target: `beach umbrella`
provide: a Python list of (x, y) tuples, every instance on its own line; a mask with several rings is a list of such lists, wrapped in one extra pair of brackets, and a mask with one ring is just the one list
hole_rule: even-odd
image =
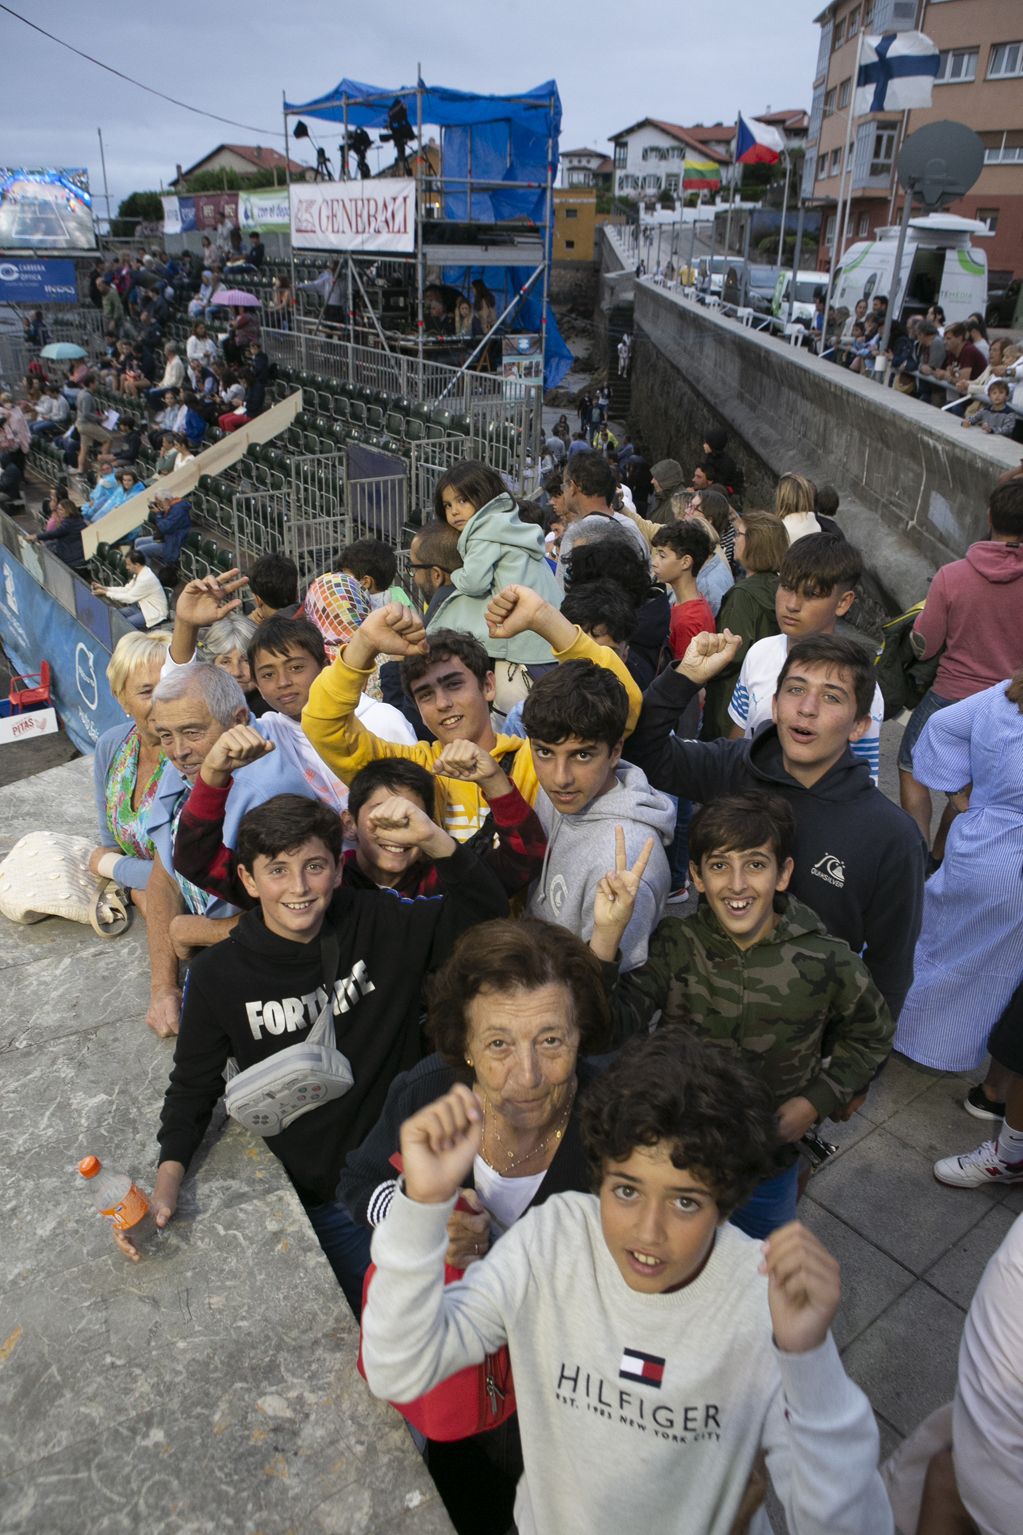
[(85, 358), (88, 354), (81, 346), (64, 342), (49, 343), (41, 349), (41, 357), (52, 360), (72, 360)]
[(210, 307), (259, 307), (260, 301), (255, 294), (241, 290), (218, 290), (209, 301)]

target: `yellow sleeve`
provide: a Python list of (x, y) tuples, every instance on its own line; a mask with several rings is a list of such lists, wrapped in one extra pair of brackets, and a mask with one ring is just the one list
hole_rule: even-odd
[(348, 784), (359, 770), (373, 760), (389, 757), (402, 757), (430, 769), (435, 750), (430, 743), (418, 742), (413, 745), (391, 743), (378, 738), (364, 727), (354, 713), (366, 680), (372, 675), (372, 670), (362, 671), (352, 668), (339, 656), (330, 666), (325, 668), (314, 681), (302, 717), (303, 731), (319, 756), (344, 783)]
[(621, 509), (623, 515), (627, 517), (639, 530), (643, 535), (648, 543), (652, 543), (653, 537), (661, 525), (651, 520), (641, 517), (635, 510), (623, 505)]
[(581, 659), (589, 660), (613, 672), (624, 687), (628, 696), (629, 710), (626, 726), (626, 735), (631, 734), (637, 723), (642, 706), (643, 696), (626, 665), (613, 650), (596, 642), (578, 627), (576, 637), (568, 647), (561, 651), (554, 650), (555, 659), (559, 662)]

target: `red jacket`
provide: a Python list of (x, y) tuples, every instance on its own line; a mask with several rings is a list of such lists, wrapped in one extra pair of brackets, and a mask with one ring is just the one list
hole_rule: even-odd
[(913, 628), (927, 643), (922, 659), (933, 657), (943, 648), (933, 690), (943, 698), (958, 702), (1011, 676), (1023, 663), (1023, 546), (984, 540), (969, 547), (966, 557), (939, 568), (932, 581), (924, 608)]

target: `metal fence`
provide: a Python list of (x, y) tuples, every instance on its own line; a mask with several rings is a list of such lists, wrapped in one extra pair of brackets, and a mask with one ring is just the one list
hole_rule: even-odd
[(365, 387), (467, 417), (470, 424), (469, 438), (452, 438), (445, 466), (458, 457), (479, 457), (522, 487), (529, 481), (532, 466), (537, 460), (542, 421), (542, 385), (515, 380), (507, 382), (497, 375), (464, 370), (425, 359), (421, 366), (417, 356), (360, 345), (310, 329), (280, 330), (265, 326), (262, 332), (264, 348), (272, 361), (297, 372), (312, 372), (354, 387)]

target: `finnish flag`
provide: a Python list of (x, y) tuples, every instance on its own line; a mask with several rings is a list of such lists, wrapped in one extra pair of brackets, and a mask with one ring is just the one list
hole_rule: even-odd
[(940, 65), (939, 49), (931, 39), (916, 30), (863, 38), (853, 112), (857, 117), (879, 111), (901, 111), (931, 106), (933, 82)]

